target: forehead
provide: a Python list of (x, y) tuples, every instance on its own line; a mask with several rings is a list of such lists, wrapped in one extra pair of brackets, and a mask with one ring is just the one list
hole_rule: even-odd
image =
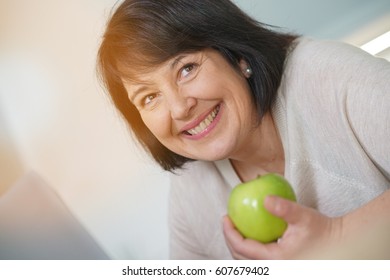
[(164, 61), (157, 63), (150, 63), (146, 61), (144, 65), (139, 65), (138, 63), (136, 67), (127, 66), (123, 64), (121, 68), (123, 74), (123, 78), (127, 80), (132, 80), (137, 81), (142, 80), (143, 76), (152, 74), (158, 71), (166, 71), (173, 70), (179, 67), (183, 66), (183, 64), (190, 62), (192, 58), (194, 61), (200, 63), (206, 60), (210, 60), (216, 63), (227, 62), (227, 60), (215, 49), (208, 48), (202, 50), (194, 51), (182, 52)]
[(153, 65), (146, 65), (142, 67), (137, 67), (137, 70), (132, 68), (128, 68), (122, 69), (121, 74), (122, 72), (121, 79), (128, 93), (141, 90), (153, 85), (154, 83), (170, 74), (180, 63), (183, 58), (193, 54), (180, 54), (161, 63)]
[(204, 52), (205, 51), (197, 51), (193, 52), (187, 52), (178, 54), (160, 63), (151, 64), (147, 62), (143, 65), (137, 65), (137, 67), (133, 67), (124, 65), (123, 63), (118, 67), (121, 74), (121, 79), (127, 83), (137, 84), (138, 83), (146, 83), (151, 77), (155, 76), (159, 76), (173, 71), (182, 66), (186, 61), (185, 60), (197, 57), (202, 57)]
[[(144, 89), (152, 87), (160, 82), (166, 82), (166, 79), (175, 78), (182, 67), (189, 63), (196, 63), (200, 66), (203, 67), (220, 69), (220, 71), (224, 72), (234, 68), (228, 61), (219, 51), (212, 49), (203, 49), (203, 50), (191, 52), (183, 52), (161, 63), (155, 65), (151, 65), (143, 67), (137, 71), (133, 69), (130, 70), (130, 74), (126, 74), (126, 69), (121, 79), (128, 93), (136, 91), (141, 87)], [(207, 61), (207, 65), (203, 62)]]

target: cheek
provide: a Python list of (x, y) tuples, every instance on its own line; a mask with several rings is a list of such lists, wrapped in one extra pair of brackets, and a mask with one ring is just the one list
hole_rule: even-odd
[(170, 130), (169, 127), (169, 123), (170, 123), (163, 114), (156, 112), (149, 112), (145, 113), (141, 113), (141, 117), (144, 123), (156, 138), (160, 139), (164, 137), (168, 134)]
[(223, 78), (223, 74), (218, 74), (214, 71), (206, 69), (190, 84), (191, 88), (191, 94), (194, 95), (198, 98), (203, 99), (209, 99), (218, 98), (223, 96), (224, 89), (226, 86), (227, 80)]
[(197, 80), (196, 87), (197, 92), (199, 93), (198, 96), (206, 98), (214, 97), (215, 98), (235, 98), (235, 96), (240, 96), (237, 98), (242, 98), (242, 95), (247, 95), (249, 92), (249, 88), (246, 79), (242, 77), (233, 70), (228, 67), (231, 67), (227, 64), (225, 70), (221, 71), (221, 69), (207, 69), (203, 74), (200, 79)]

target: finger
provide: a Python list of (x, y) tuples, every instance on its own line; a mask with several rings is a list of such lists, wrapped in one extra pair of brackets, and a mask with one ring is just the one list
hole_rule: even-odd
[(225, 216), (223, 219), (223, 229), (227, 245), (232, 254), (234, 258), (239, 259), (267, 259), (274, 258), (273, 254), (269, 253), (276, 249), (277, 243), (273, 243), (265, 245), (254, 240), (244, 238), (235, 228), (229, 217)]
[(295, 224), (305, 222), (309, 218), (313, 211), (309, 208), (299, 204), (293, 201), (276, 196), (266, 196), (264, 203), (265, 208), (272, 214), (281, 218), (289, 224)]
[(241, 235), (236, 231), (233, 224), (228, 216), (224, 216), (223, 219), (223, 231), (226, 243), (228, 248), (234, 259), (238, 259), (240, 260), (247, 259), (241, 255), (236, 252), (232, 244), (233, 243), (238, 241), (233, 241), (241, 238), (243, 239)]
[(228, 247), (234, 258), (239, 259), (244, 259), (244, 257), (238, 255), (234, 248), (234, 244), (236, 244), (243, 241), (244, 239), (240, 234), (235, 228), (234, 225), (228, 216), (224, 216), (223, 219), (223, 231), (226, 243)]

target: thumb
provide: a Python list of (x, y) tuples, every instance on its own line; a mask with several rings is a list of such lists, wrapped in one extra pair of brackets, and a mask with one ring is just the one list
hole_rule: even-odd
[(270, 195), (265, 198), (264, 205), (267, 210), (272, 214), (283, 219), (289, 224), (295, 224), (302, 221), (304, 218), (309, 216), (310, 209), (297, 203), (293, 201), (276, 196)]

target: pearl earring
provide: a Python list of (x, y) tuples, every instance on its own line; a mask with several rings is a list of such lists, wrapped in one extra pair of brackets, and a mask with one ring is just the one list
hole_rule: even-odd
[(245, 70), (245, 74), (248, 79), (253, 73), (252, 69), (249, 67), (248, 66)]

